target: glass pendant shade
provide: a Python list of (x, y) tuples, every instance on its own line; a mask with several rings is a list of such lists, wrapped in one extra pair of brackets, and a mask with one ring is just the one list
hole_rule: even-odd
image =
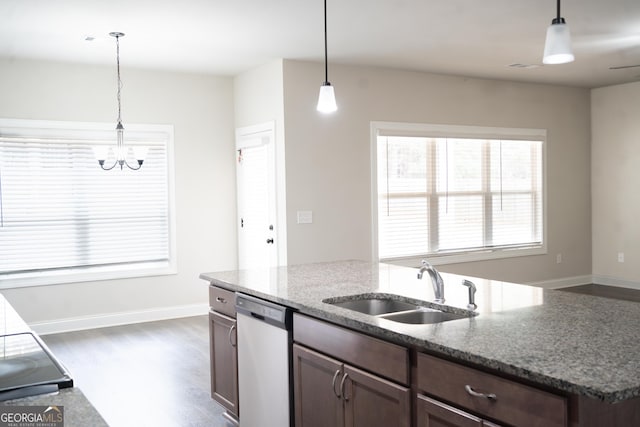
[(574, 61), (574, 56), (571, 47), (571, 40), (569, 28), (564, 19), (565, 18), (555, 18), (547, 30), (543, 61), (544, 64), (559, 64), (568, 63)]
[(148, 151), (148, 147), (144, 146), (133, 146), (134, 158), (140, 162), (140, 161), (144, 161), (147, 155)]
[(317, 106), (317, 111), (324, 113), (331, 113), (336, 111), (337, 107), (334, 90), (333, 86), (328, 82), (324, 82), (320, 88), (319, 96)]
[(93, 146), (93, 152), (96, 160), (104, 162), (107, 158), (109, 154), (110, 147), (102, 145), (98, 145), (100, 146)]

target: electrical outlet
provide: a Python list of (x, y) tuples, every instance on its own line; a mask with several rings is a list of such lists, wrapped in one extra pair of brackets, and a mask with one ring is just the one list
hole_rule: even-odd
[(624, 263), (624, 254), (623, 252), (619, 252), (618, 255), (618, 262), (620, 263)]
[(556, 260), (557, 264), (563, 263), (562, 262), (562, 254), (560, 253), (559, 252), (556, 256)]
[(297, 223), (300, 224), (309, 224), (313, 223), (313, 212), (311, 211), (297, 211)]

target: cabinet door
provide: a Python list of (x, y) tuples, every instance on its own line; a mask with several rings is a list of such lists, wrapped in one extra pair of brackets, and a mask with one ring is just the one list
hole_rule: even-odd
[(419, 394), (417, 397), (417, 423), (418, 427), (483, 427), (483, 420), (456, 408), (450, 406), (438, 401)]
[(345, 365), (341, 389), (345, 406), (345, 427), (386, 427), (390, 426), (403, 427), (409, 427), (411, 423), (410, 390), (404, 387), (348, 365)]
[(336, 360), (298, 345), (294, 343), (293, 350), (295, 427), (322, 427), (333, 426), (340, 427), (344, 426), (344, 419), (343, 402), (340, 397), (339, 387), (343, 371), (343, 364)]
[(210, 312), (210, 353), (211, 375), (211, 397), (233, 414), (238, 415), (238, 391), (236, 333), (236, 320), (222, 314), (215, 312)]

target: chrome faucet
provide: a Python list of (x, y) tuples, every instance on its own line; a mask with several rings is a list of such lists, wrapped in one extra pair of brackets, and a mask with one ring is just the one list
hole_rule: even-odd
[(428, 272), (431, 279), (434, 291), (435, 297), (435, 302), (440, 303), (444, 303), (444, 283), (442, 278), (438, 272), (430, 263), (425, 260), (422, 260), (422, 265), (419, 270), (417, 274), (417, 278), (422, 279), (424, 271)]
[(474, 283), (470, 281), (465, 279), (464, 281), (463, 279), (462, 285), (468, 287), (469, 289), (469, 302), (467, 306), (468, 309), (473, 311), (478, 307), (475, 303), (475, 299), (476, 287)]

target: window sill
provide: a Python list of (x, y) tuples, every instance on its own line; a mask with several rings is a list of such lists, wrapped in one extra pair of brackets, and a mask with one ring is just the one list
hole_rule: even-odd
[(85, 268), (86, 269), (77, 268), (65, 270), (47, 271), (32, 273), (16, 274), (0, 276), (0, 289), (7, 289), (53, 285), (67, 284), (71, 283), (126, 279), (166, 275), (177, 274), (177, 269), (173, 263), (165, 262), (158, 262), (156, 263), (144, 263), (127, 266), (112, 266)]
[(487, 261), (519, 257), (541, 255), (547, 254), (546, 246), (528, 248), (492, 250), (464, 253), (441, 255), (428, 254), (394, 258), (381, 258), (379, 262), (411, 267), (420, 267), (422, 259), (427, 259), (433, 266), (442, 265)]

